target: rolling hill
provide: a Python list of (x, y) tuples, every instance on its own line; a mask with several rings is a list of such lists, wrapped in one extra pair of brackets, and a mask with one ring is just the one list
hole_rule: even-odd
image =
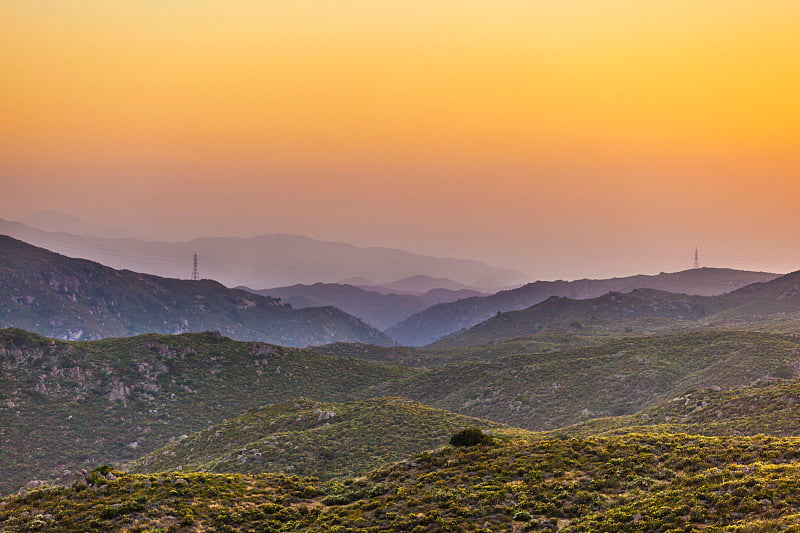
[(378, 344), (393, 344), (391, 339), (359, 320), (335, 308), (289, 309), (274, 299), (227, 288), (212, 280), (193, 281), (164, 278), (127, 271), (119, 271), (90, 261), (66, 257), (5, 236), (0, 236), (0, 327), (18, 327), (52, 337), (72, 340), (134, 335), (151, 332), (168, 333), (215, 330), (241, 340), (255, 340), (291, 346), (302, 346), (340, 341), (372, 342)]
[[(580, 424), (555, 430), (549, 433), (581, 436), (654, 431), (703, 435), (752, 435), (765, 434), (775, 436), (800, 436), (800, 412), (797, 407), (800, 397), (800, 381), (793, 379), (766, 378), (746, 387), (723, 390), (718, 387), (690, 390), (653, 407), (632, 415), (593, 419)], [(788, 366), (780, 374), (784, 376), (794, 376), (794, 369)]]
[(86, 342), (63, 342), (15, 329), (0, 330), (0, 474), (0, 492), (13, 490), (34, 477), (52, 477), (62, 470), (105, 462), (132, 460), (185, 434), (190, 434), (259, 406), (307, 396), (320, 401), (341, 401), (366, 397), (366, 387), (407, 377), (413, 371), (354, 359), (345, 359), (261, 343), (235, 341), (215, 333), (186, 334), (170, 336), (156, 334)]
[(411, 316), (388, 330), (387, 334), (401, 344), (415, 346), (426, 345), (453, 333), (473, 326), (501, 312), (523, 310), (554, 296), (576, 299), (589, 299), (599, 297), (610, 292), (626, 293), (636, 289), (652, 289), (660, 291), (703, 296), (720, 295), (754, 283), (772, 280), (780, 276), (773, 274), (722, 269), (702, 268), (687, 271), (649, 276), (644, 275), (604, 280), (549, 281), (538, 281), (513, 290), (502, 291), (489, 296), (469, 298), (450, 303), (435, 305)]
[(361, 475), (384, 464), (400, 460), (415, 453), (444, 446), (453, 433), (466, 427), (479, 427), (485, 430), (502, 429), (506, 426), (433, 408), (401, 398), (377, 398), (347, 403), (325, 403), (308, 400), (300, 400), (263, 407), (210, 427), (152, 452), (127, 466), (131, 471), (144, 473), (174, 470), (253, 474), (265, 472), (282, 472), (325, 479), (337, 477)]
[(441, 289), (433, 289), (421, 294), (398, 294), (390, 292), (377, 292), (352, 285), (315, 283), (310, 285), (301, 284), (285, 287), (257, 290), (242, 286), (236, 288), (260, 295), (280, 299), (295, 308), (332, 306), (356, 317), (378, 329), (383, 330), (395, 324), (416, 312), (438, 303), (454, 301), (461, 298), (481, 294), (476, 291)]
[(402, 396), (439, 408), (479, 418), (485, 418), (526, 429), (540, 431), (571, 425), (593, 418), (633, 414), (694, 389), (716, 387), (723, 389), (745, 386), (762, 379), (796, 376), (800, 367), (800, 337), (789, 335), (719, 331), (696, 332), (623, 339), (588, 348), (500, 357), (485, 361), (445, 365), (410, 375), (403, 380), (383, 383), (368, 390), (372, 396)]

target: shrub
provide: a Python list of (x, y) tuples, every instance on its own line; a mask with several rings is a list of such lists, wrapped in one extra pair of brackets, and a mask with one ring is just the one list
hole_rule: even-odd
[(482, 445), (488, 445), (494, 442), (491, 436), (485, 434), (478, 428), (467, 428), (456, 433), (450, 438), (450, 445), (460, 447)]

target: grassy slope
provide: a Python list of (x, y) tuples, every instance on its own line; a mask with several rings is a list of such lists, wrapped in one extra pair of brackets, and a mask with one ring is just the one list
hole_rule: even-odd
[(705, 389), (688, 391), (661, 404), (633, 415), (594, 419), (578, 425), (556, 430), (552, 433), (574, 435), (588, 435), (658, 430), (704, 435), (749, 435), (766, 434), (778, 436), (800, 436), (800, 381), (767, 380), (750, 387), (728, 390)]
[(337, 309), (329, 307), (296, 310), (285, 307), (273, 299), (226, 287), (212, 280), (191, 281), (166, 278), (110, 268), (91, 261), (70, 258), (0, 235), (0, 327), (18, 327), (56, 338), (85, 340), (150, 333), (178, 333), (192, 331), (217, 330), (233, 338), (297, 346), (343, 341), (393, 344), (390, 338), (359, 320)]
[(319, 353), (336, 356), (351, 357), (389, 364), (419, 368), (430, 368), (457, 363), (493, 360), (511, 355), (558, 351), (595, 346), (626, 337), (643, 336), (661, 330), (651, 324), (641, 323), (634, 327), (623, 327), (617, 324), (584, 325), (579, 329), (569, 327), (549, 329), (540, 333), (514, 338), (506, 338), (479, 344), (449, 348), (432, 348), (397, 346), (390, 347), (359, 343), (335, 343), (309, 348)]
[(4, 501), (0, 507), (0, 528), (10, 533), (56, 529), (60, 531), (236, 531), (405, 532), (444, 531), (480, 532), (509, 531), (559, 531), (563, 533), (715, 531), (746, 532), (798, 531), (800, 527), (800, 439), (760, 437), (692, 437), (684, 435), (633, 435), (562, 440), (512, 441), (495, 446), (441, 450), (385, 467), (365, 477), (325, 483), (309, 478), (274, 475), (196, 474), (176, 473), (141, 475), (117, 473), (120, 478), (108, 481), (96, 471), (88, 488), (60, 488), (39, 490)]
[(468, 417), (429, 407), (401, 398), (380, 398), (346, 403), (325, 403), (303, 400), (269, 406), (242, 415), (194, 434), (185, 439), (157, 450), (129, 465), (133, 472), (154, 472), (171, 470), (245, 473), (280, 472), (329, 478), (362, 474), (386, 463), (399, 460), (411, 454), (445, 445), (452, 434), (465, 427), (478, 427), (488, 430), (505, 430), (520, 433), (500, 424)]
[(711, 331), (620, 340), (595, 347), (548, 353), (516, 355), (489, 361), (444, 366), (411, 376), (404, 381), (382, 384), (369, 391), (374, 395), (395, 395), (408, 397), (430, 405), (471, 416), (490, 419), (526, 429), (545, 430), (580, 422), (591, 418), (631, 414), (660, 403), (692, 389), (716, 386), (723, 388), (740, 387), (769, 376), (786, 377), (795, 375), (799, 358), (800, 338), (772, 334)]
[(151, 335), (86, 342), (55, 341), (17, 329), (0, 330), (0, 453), (0, 492), (14, 489), (31, 478), (56, 475), (62, 468), (133, 459), (167, 443), (168, 439), (199, 430), (262, 405), (310, 395), (321, 401), (340, 401), (361, 397), (368, 386), (408, 377), (413, 371), (360, 360), (330, 357), (311, 352), (258, 343), (238, 342), (215, 334)]

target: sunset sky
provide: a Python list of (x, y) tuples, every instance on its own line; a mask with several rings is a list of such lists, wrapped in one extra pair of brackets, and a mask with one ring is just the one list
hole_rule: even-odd
[(533, 0), (517, 1), (421, 0), (175, 1), (2, 0), (0, 8), (0, 218), (14, 219), (42, 209), (56, 209), (93, 221), (127, 227), (144, 236), (163, 239), (286, 232), (365, 245), (386, 245), (434, 255), (472, 258), (520, 269), (540, 279), (648, 273), (689, 268), (694, 247), (700, 245), (705, 264), (787, 272), (800, 266), (800, 0)]

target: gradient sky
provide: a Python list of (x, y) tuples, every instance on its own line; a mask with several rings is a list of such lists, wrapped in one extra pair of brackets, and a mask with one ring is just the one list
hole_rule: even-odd
[(436, 0), (176, 1), (2, 0), (0, 12), (0, 217), (12, 219), (43, 209), (57, 209), (90, 220), (125, 226), (147, 237), (176, 238), (285, 232), (368, 245), (388, 245), (436, 255), (467, 257), (524, 270), (537, 279), (569, 278), (677, 270), (690, 266), (694, 245), (700, 245), (705, 264), (782, 271), (800, 270), (800, 3), (796, 0), (619, 0), (501, 1)]

